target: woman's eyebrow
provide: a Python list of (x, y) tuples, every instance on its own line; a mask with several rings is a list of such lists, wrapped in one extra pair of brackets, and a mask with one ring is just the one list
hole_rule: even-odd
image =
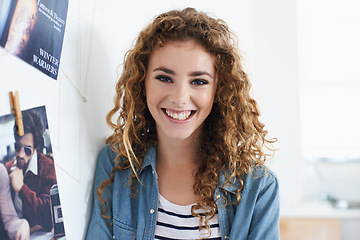
[(175, 75), (175, 72), (173, 70), (163, 67), (157, 67), (159, 68), (155, 68), (153, 71), (153, 72), (158, 71), (162, 71), (168, 74)]
[(206, 75), (212, 78), (214, 77), (209, 73), (205, 71), (196, 71), (191, 73), (190, 72), (190, 76), (196, 76), (194, 77), (199, 76)]
[[(212, 78), (214, 77), (209, 73), (205, 71), (194, 71), (189, 74), (189, 76), (195, 76), (193, 77), (199, 76), (206, 75)], [(154, 69), (153, 72), (158, 71), (162, 71), (168, 74), (175, 75), (176, 75), (174, 71), (170, 69), (163, 67), (158, 67)]]

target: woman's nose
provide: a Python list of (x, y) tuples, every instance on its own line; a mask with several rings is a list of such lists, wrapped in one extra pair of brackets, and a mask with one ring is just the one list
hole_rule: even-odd
[(189, 100), (190, 98), (190, 92), (188, 88), (185, 84), (175, 84), (175, 85), (171, 94), (171, 102), (179, 106), (185, 105)]

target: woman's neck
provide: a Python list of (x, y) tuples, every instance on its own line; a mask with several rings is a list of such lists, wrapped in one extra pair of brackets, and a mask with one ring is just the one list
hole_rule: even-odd
[(181, 167), (192, 166), (197, 165), (198, 161), (197, 162), (198, 150), (198, 144), (190, 140), (176, 140), (172, 141), (159, 141), (157, 147), (157, 163), (171, 166), (175, 167)]
[(171, 202), (180, 205), (185, 205), (192, 204), (198, 201), (198, 196), (195, 195), (193, 188), (195, 181), (195, 175), (199, 166), (197, 159), (198, 153), (198, 141), (186, 140), (170, 140), (164, 141), (164, 139), (158, 139), (157, 152), (157, 160), (156, 169), (158, 176), (159, 191), (161, 195)]
[(198, 160), (198, 156), (202, 133), (204, 128), (201, 125), (197, 130), (192, 133), (188, 138), (184, 139), (179, 139), (171, 138), (166, 134), (159, 129), (158, 128), (157, 135), (158, 140), (157, 149), (157, 164), (168, 164), (175, 167), (188, 166), (198, 165), (199, 161)]

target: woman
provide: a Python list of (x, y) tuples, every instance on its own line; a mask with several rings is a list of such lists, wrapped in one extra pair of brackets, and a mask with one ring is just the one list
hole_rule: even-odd
[[(255, 100), (250, 97), (250, 82), (242, 68), (235, 37), (224, 22), (190, 8), (179, 11), (171, 11), (160, 15), (140, 33), (134, 47), (126, 54), (123, 72), (116, 87), (115, 107), (108, 113), (107, 122), (115, 132), (107, 140), (108, 145), (100, 152), (94, 180), (95, 200), (87, 239), (279, 239), (278, 220), (279, 216), (278, 193), (278, 184), (275, 176), (263, 166), (268, 155), (264, 152), (273, 141), (265, 138), (267, 132), (259, 121), (259, 112)], [(111, 119), (118, 114), (118, 119), (114, 124)]]

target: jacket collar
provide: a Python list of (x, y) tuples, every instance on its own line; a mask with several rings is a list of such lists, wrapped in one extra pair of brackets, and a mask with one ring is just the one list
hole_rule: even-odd
[(153, 171), (155, 171), (156, 163), (156, 147), (154, 146), (150, 146), (146, 154), (145, 155), (143, 162), (141, 172), (140, 170), (139, 176), (144, 170), (144, 169), (150, 166), (151, 167)]
[[(235, 177), (231, 178), (227, 183), (226, 181), (225, 172), (223, 169), (222, 171), (220, 171), (218, 179), (218, 187), (223, 189), (227, 191), (235, 194), (237, 190), (241, 187), (241, 184), (239, 180)], [(226, 182), (226, 184), (224, 183)]]
[(38, 175), (38, 157), (37, 150), (34, 150), (34, 152), (32, 158), (31, 158), (25, 174), (29, 171), (33, 172), (36, 175)]

